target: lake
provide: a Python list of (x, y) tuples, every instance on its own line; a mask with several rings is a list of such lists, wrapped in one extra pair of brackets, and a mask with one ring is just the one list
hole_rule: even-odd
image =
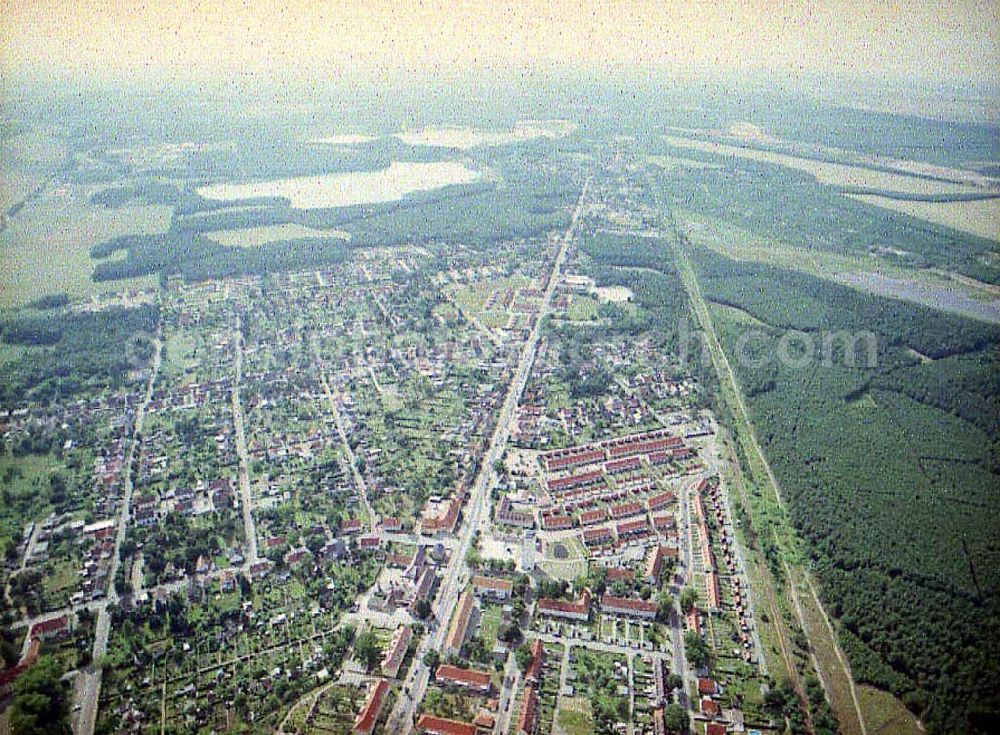
[(237, 184), (216, 184), (199, 188), (197, 193), (208, 199), (235, 201), (257, 197), (284, 197), (290, 200), (292, 206), (299, 209), (330, 208), (397, 201), (414, 192), (427, 191), (450, 185), (468, 184), (478, 179), (482, 174), (456, 162), (394, 162), (387, 168), (375, 171), (326, 174)]

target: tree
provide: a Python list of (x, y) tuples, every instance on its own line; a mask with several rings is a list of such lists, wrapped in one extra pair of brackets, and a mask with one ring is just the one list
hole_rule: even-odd
[(416, 602), (415, 607), (415, 612), (418, 618), (425, 620), (429, 617), (432, 611), (432, 607), (429, 601), (423, 598)]
[(440, 660), (440, 654), (437, 650), (431, 649), (424, 656), (422, 660), (424, 665), (433, 671), (436, 670)]
[(515, 650), (515, 656), (517, 664), (522, 671), (526, 671), (530, 665), (533, 658), (530, 647), (527, 643), (524, 643)]
[(680, 599), (680, 604), (682, 611), (687, 612), (694, 608), (697, 602), (697, 594), (693, 588), (687, 587), (681, 592)]
[(522, 632), (520, 626), (515, 622), (503, 627), (497, 636), (499, 640), (509, 644), (513, 644), (522, 638)]
[(670, 704), (663, 708), (664, 721), (667, 731), (678, 733), (688, 733), (690, 722), (687, 711), (681, 705), (675, 704)]
[(12, 735), (70, 735), (67, 688), (60, 678), (64, 673), (57, 660), (48, 656), (43, 656), (17, 680), (14, 686), (14, 696), (10, 717), (10, 727)]
[(688, 660), (693, 666), (700, 668), (708, 665), (709, 661), (709, 651), (707, 647), (700, 637), (693, 631), (688, 631), (684, 636), (685, 649)]
[(381, 651), (376, 637), (373, 631), (368, 631), (358, 636), (355, 642), (355, 657), (365, 665), (366, 669), (371, 670), (381, 658)]
[(673, 607), (673, 598), (669, 593), (664, 592), (659, 595), (658, 602), (657, 619), (661, 622), (668, 622), (670, 618)]

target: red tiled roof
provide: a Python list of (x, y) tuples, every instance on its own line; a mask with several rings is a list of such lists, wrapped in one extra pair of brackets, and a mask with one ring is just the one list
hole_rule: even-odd
[(611, 517), (616, 519), (640, 513), (644, 510), (642, 505), (638, 502), (632, 502), (611, 506), (610, 511)]
[(488, 589), (499, 591), (511, 591), (513, 586), (511, 581), (483, 575), (475, 575), (472, 579), (473, 586), (477, 588)]
[(579, 602), (570, 602), (563, 600), (548, 598), (543, 598), (539, 599), (536, 608), (539, 612), (553, 614), (570, 614), (584, 616), (589, 615), (589, 607), (591, 596), (589, 589), (585, 589), (582, 594)]
[(379, 679), (373, 687), (369, 690), (369, 694), (365, 704), (359, 712), (355, 719), (354, 726), (355, 732), (364, 733), (369, 733), (373, 731), (381, 709), (384, 697), (389, 688), (389, 684), (387, 680), (383, 679)]
[(524, 698), (518, 720), (517, 733), (533, 733), (537, 706), (537, 694), (534, 686), (530, 686), (525, 689)]
[(601, 603), (602, 610), (618, 609), (644, 613), (650, 613), (655, 614), (658, 609), (658, 604), (640, 599), (617, 597), (606, 593), (602, 598)]
[(713, 679), (703, 677), (699, 677), (697, 681), (698, 689), (699, 694), (706, 695), (712, 695), (717, 693), (717, 686)]
[(472, 595), (467, 589), (461, 596), (453, 619), (449, 628), (448, 635), (446, 641), (446, 650), (458, 650), (461, 646), (466, 634), (467, 628), (472, 607)]
[(425, 713), (419, 719), (417, 723), (417, 729), (429, 735), (476, 735), (476, 729), (474, 725), (459, 721), (430, 715)]
[(33, 625), (30, 632), (31, 637), (41, 636), (50, 633), (62, 631), (68, 629), (68, 621), (65, 615), (38, 622)]
[(485, 689), (489, 688), (491, 680), (491, 676), (489, 672), (477, 670), (461, 668), (456, 666), (445, 664), (440, 664), (435, 673), (435, 678), (439, 681), (448, 682), (468, 687)]
[(541, 671), (544, 659), (544, 649), (540, 640), (536, 639), (532, 644), (531, 649), (532, 659), (525, 674), (525, 680), (539, 682), (541, 675)]

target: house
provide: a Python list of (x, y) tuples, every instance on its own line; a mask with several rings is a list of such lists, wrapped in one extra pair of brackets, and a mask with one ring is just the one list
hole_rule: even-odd
[(381, 519), (380, 524), (383, 531), (394, 533), (402, 531), (402, 524), (401, 519), (394, 517), (385, 517)]
[(632, 569), (616, 567), (611, 567), (606, 569), (605, 578), (607, 583), (612, 583), (620, 581), (625, 582), (632, 582), (635, 578), (635, 571)]
[(707, 723), (705, 731), (706, 735), (727, 735), (728, 730), (725, 724), (715, 722)]
[(517, 735), (534, 735), (536, 726), (538, 703), (537, 692), (535, 686), (526, 686), (524, 696), (515, 731)]
[(591, 597), (590, 589), (584, 589), (578, 601), (570, 602), (563, 600), (548, 598), (539, 599), (536, 608), (537, 613), (546, 616), (586, 622), (589, 618)]
[(573, 517), (569, 515), (561, 515), (551, 514), (542, 516), (542, 527), (546, 530), (565, 530), (573, 527)]
[(285, 563), (290, 566), (302, 562), (312, 555), (308, 548), (303, 546), (288, 551), (284, 556)]
[(653, 516), (653, 525), (655, 530), (659, 533), (666, 536), (677, 535), (669, 533), (676, 528), (676, 520), (671, 514), (664, 514), (662, 515)]
[(287, 542), (285, 536), (280, 535), (278, 536), (269, 537), (265, 542), (265, 549), (268, 551), (279, 548), (284, 547)]
[(659, 606), (655, 603), (639, 599), (617, 597), (606, 593), (601, 599), (601, 608), (604, 613), (614, 614), (647, 619), (655, 619)]
[(612, 541), (612, 532), (610, 528), (604, 527), (598, 527), (596, 528), (584, 529), (581, 535), (583, 543), (587, 546), (592, 546), (601, 545)]
[(445, 513), (439, 516), (430, 518), (424, 518), (421, 522), (421, 533), (428, 535), (433, 535), (443, 533), (454, 533), (458, 524), (461, 514), (461, 509), (464, 499), (463, 494), (458, 494), (449, 502)]
[(564, 492), (575, 488), (588, 486), (603, 481), (603, 473), (599, 470), (593, 470), (575, 475), (553, 478), (547, 480), (547, 488), (549, 492), (554, 493)]
[(375, 535), (365, 535), (358, 538), (358, 549), (367, 551), (379, 549), (381, 544), (381, 540), (379, 536)]
[(253, 579), (263, 579), (269, 574), (272, 564), (269, 560), (265, 559), (253, 564), (249, 568), (249, 576)]
[(655, 511), (660, 510), (674, 503), (675, 497), (672, 492), (667, 491), (649, 498), (647, 502), (650, 511)]
[(473, 605), (473, 599), (470, 591), (466, 590), (462, 594), (451, 622), (445, 644), (444, 653), (458, 655), (464, 642), (468, 631), (469, 621)]
[(527, 529), (534, 527), (534, 515), (529, 512), (515, 510), (509, 498), (505, 495), (499, 504), (496, 518), (498, 523), (504, 525), (509, 525)]
[(641, 459), (638, 457), (629, 457), (610, 461), (606, 463), (605, 468), (608, 474), (617, 474), (632, 471), (641, 468)]
[(644, 512), (644, 508), (642, 504), (638, 502), (629, 502), (610, 507), (610, 514), (613, 520), (618, 520), (637, 515)]
[(540, 683), (543, 664), (544, 662), (544, 648), (540, 639), (535, 639), (532, 643), (530, 651), (531, 651), (532, 658), (525, 672), (525, 678), (526, 682), (536, 685)]
[(236, 580), (234, 575), (231, 571), (226, 571), (221, 575), (220, 582), (220, 590), (223, 592), (230, 592), (235, 590), (236, 586)]
[(362, 528), (360, 520), (356, 519), (345, 519), (340, 523), (339, 530), (340, 535), (353, 535), (361, 532)]
[(473, 721), (473, 726), (479, 730), (492, 731), (495, 726), (495, 717), (486, 711), (481, 709), (477, 713)]
[(415, 613), (417, 603), (421, 600), (430, 599), (433, 595), (437, 580), (437, 576), (432, 568), (426, 566), (423, 570), (414, 586), (414, 590), (412, 599), (409, 609), (411, 613)]
[(44, 642), (66, 639), (70, 633), (71, 629), (68, 618), (64, 615), (57, 617), (35, 623), (32, 627), (29, 634), (30, 638), (36, 638)]
[(652, 585), (658, 585), (665, 569), (671, 563), (677, 559), (677, 550), (675, 549), (663, 546), (656, 546), (647, 558), (645, 572), (645, 578), (648, 583)]
[(699, 695), (704, 696), (711, 696), (719, 693), (718, 687), (715, 681), (710, 678), (703, 677), (699, 677), (697, 681), (697, 686)]
[(721, 709), (718, 703), (708, 697), (703, 697), (700, 701), (700, 710), (702, 714), (711, 719), (718, 718), (721, 714)]
[(709, 570), (706, 574), (706, 586), (708, 609), (711, 611), (716, 611), (720, 609), (721, 605), (721, 592), (719, 578), (718, 574), (713, 570)]
[(593, 510), (584, 512), (580, 514), (579, 518), (581, 526), (588, 526), (605, 521), (607, 518), (607, 511), (603, 508)]
[(647, 520), (643, 517), (624, 522), (617, 525), (615, 530), (619, 541), (623, 542), (629, 539), (640, 537), (647, 535), (649, 531)]
[(439, 684), (468, 690), (484, 694), (489, 694), (491, 683), (491, 673), (484, 671), (462, 668), (455, 666), (444, 664), (438, 666), (435, 674), (435, 678)]
[(383, 705), (386, 695), (389, 690), (389, 681), (380, 678), (371, 686), (365, 703), (355, 718), (353, 732), (359, 735), (368, 735), (373, 732)]
[(381, 668), (383, 675), (395, 678), (398, 674), (412, 638), (412, 631), (409, 626), (403, 625), (396, 629), (382, 659)]
[(513, 589), (512, 581), (481, 575), (475, 575), (472, 579), (472, 584), (474, 592), (481, 597), (499, 600), (507, 600), (511, 598)]
[(474, 725), (456, 720), (433, 716), (425, 713), (421, 715), (417, 723), (417, 727), (418, 731), (427, 735), (476, 735), (476, 728)]
[(547, 472), (552, 472), (565, 469), (578, 465), (595, 463), (603, 460), (605, 455), (603, 450), (584, 446), (570, 449), (553, 451), (541, 456)]

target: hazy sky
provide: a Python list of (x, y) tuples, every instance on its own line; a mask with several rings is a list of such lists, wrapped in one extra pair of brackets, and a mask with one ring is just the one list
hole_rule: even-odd
[(459, 75), (471, 66), (490, 69), (558, 66), (627, 69), (642, 65), (683, 76), (763, 70), (787, 74), (837, 74), (919, 78), (930, 81), (996, 82), (1000, 53), (1000, 3), (995, 0), (920, 0), (799, 2), (795, 0), (693, 1), (527, 0), (517, 3), (449, 1), (319, 0), (156, 0), (0, 0), (0, 41), (3, 70), (125, 78), (155, 75), (203, 78), (225, 73), (294, 73), (333, 77), (344, 72), (383, 75), (442, 73)]

